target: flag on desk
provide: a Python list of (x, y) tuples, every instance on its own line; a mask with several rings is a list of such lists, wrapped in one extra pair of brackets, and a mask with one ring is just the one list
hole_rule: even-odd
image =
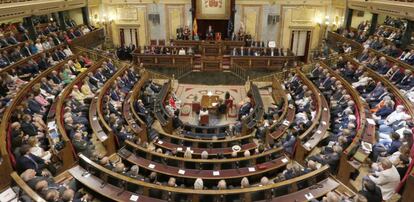
[(198, 29), (197, 22), (196, 18), (194, 18), (193, 23), (193, 36), (197, 34), (198, 34)]

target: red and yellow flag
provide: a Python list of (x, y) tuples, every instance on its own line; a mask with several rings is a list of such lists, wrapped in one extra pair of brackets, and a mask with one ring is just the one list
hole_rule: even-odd
[(198, 33), (198, 29), (197, 22), (196, 18), (194, 18), (193, 23), (193, 35), (199, 34)]

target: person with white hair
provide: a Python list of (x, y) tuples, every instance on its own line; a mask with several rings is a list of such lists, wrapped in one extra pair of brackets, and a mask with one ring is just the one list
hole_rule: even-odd
[(227, 189), (227, 185), (225, 180), (220, 180), (218, 183), (217, 187), (219, 190), (223, 190)]
[(380, 165), (381, 171), (375, 172), (375, 175), (371, 175), (367, 176), (368, 177), (363, 180), (371, 180), (377, 185), (380, 187), (384, 202), (390, 199), (393, 195), (400, 181), (400, 176), (397, 169), (395, 167), (388, 159), (384, 158), (380, 161)]
[(134, 178), (138, 178), (139, 174), (139, 166), (137, 165), (133, 165), (130, 169), (126, 174), (127, 175), (130, 177)]
[(395, 108), (397, 109), (389, 115), (387, 116), (385, 120), (380, 120), (378, 121), (379, 127), (379, 135), (380, 139), (385, 139), (389, 138), (388, 136), (396, 129), (397, 129), (405, 124), (405, 120), (407, 120), (411, 118), (411, 116), (405, 112), (405, 108), (403, 105), (399, 105)]
[(195, 181), (194, 185), (194, 189), (197, 190), (203, 190), (204, 188), (203, 184), (203, 180), (201, 178), (197, 178)]
[(192, 157), (192, 152), (190, 148), (191, 147), (187, 147), (185, 152), (184, 153), (184, 158), (189, 159), (193, 158)]
[(207, 151), (205, 150), (203, 151), (202, 151), (201, 155), (201, 159), (208, 159), (208, 155), (209, 155)]
[(249, 181), (247, 177), (243, 177), (241, 181), (241, 188), (246, 188), (250, 187)]

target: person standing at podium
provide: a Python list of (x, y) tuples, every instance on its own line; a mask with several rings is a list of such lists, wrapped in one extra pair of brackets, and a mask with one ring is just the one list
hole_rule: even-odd
[(211, 25), (210, 26), (209, 24), (208, 29), (206, 32), (206, 40), (213, 40), (214, 38), (214, 31)]

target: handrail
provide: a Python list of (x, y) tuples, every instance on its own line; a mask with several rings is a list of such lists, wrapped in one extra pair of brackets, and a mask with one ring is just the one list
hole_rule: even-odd
[(37, 202), (47, 202), (41, 196), (28, 186), (29, 185), (25, 182), (23, 180), (16, 172), (12, 172), (14, 173), (11, 173), (11, 176), (17, 185), (34, 201)]
[(232, 63), (234, 64), (230, 66), (230, 72), (231, 72), (238, 77), (244, 81), (248, 81), (249, 79), (249, 77), (247, 73), (247, 70), (242, 67), (239, 65), (235, 63)]

